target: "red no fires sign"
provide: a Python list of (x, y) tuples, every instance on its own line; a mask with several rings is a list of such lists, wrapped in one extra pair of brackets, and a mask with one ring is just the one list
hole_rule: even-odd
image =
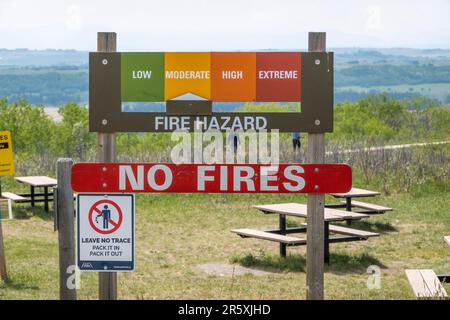
[(72, 189), (77, 192), (102, 192), (106, 193), (117, 192), (146, 193), (166, 192), (171, 193), (328, 193), (347, 192), (351, 189), (352, 181), (351, 167), (344, 164), (283, 164), (273, 165), (251, 164), (182, 164), (178, 165), (169, 163), (80, 163), (74, 165), (72, 169)]

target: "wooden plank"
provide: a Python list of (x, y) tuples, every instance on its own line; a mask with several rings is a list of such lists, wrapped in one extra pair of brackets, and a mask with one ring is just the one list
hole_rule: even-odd
[(423, 269), (425, 270), (420, 270), (420, 272), (429, 290), (431, 295), (430, 298), (442, 299), (448, 297), (447, 293), (434, 271), (430, 269)]
[(444, 239), (449, 246), (450, 246), (450, 236), (445, 236)]
[(348, 197), (367, 197), (379, 195), (382, 193), (375, 191), (374, 191), (358, 188), (352, 188), (349, 192), (345, 193), (331, 193), (329, 194), (335, 197), (345, 198)]
[(27, 176), (25, 177), (15, 177), (15, 180), (22, 183), (37, 187), (48, 186), (53, 186), (57, 185), (57, 181), (56, 179), (45, 176)]
[(377, 233), (361, 230), (345, 227), (333, 225), (329, 225), (329, 230), (332, 232), (345, 235), (356, 236), (364, 238), (373, 237), (379, 236), (379, 233)]
[(430, 296), (430, 292), (421, 275), (420, 270), (416, 270), (408, 269), (405, 272), (409, 283), (415, 296), (419, 299)]
[(8, 277), (7, 274), (6, 260), (5, 253), (3, 238), (3, 234), (1, 218), (0, 221), (0, 279), (3, 279), (1, 280), (6, 281)]
[[(393, 209), (388, 207), (386, 207), (379, 205), (369, 203), (358, 201), (356, 201), (352, 200), (352, 206), (377, 212), (380, 212), (393, 211)], [(341, 201), (340, 203), (346, 204), (346, 201)]]
[(73, 164), (72, 159), (62, 158), (57, 161), (57, 174), (59, 182), (57, 189), (57, 196), (56, 211), (58, 215), (58, 238), (59, 250), (60, 296), (60, 300), (76, 300), (76, 288), (69, 288), (68, 284), (69, 278), (73, 275), (67, 271), (75, 265), (75, 249), (74, 214), (74, 207), (73, 194), (71, 186), (71, 168)]
[[(324, 227), (325, 209), (324, 211), (325, 199), (325, 194), (309, 194), (307, 202), (307, 221), (308, 225), (307, 232), (307, 238), (308, 240), (306, 254), (307, 259), (306, 264), (306, 296), (308, 300), (324, 300), (324, 254), (325, 256), (324, 236), (325, 232)], [(308, 132), (307, 162), (312, 163), (325, 163), (325, 134), (321, 133), (314, 133)], [(326, 33), (322, 32), (310, 32), (309, 36), (308, 51), (313, 52), (322, 52), (326, 51)], [(320, 119), (314, 120), (320, 124)], [(322, 63), (326, 63), (324, 60)]]
[(440, 282), (433, 270), (429, 269), (409, 269), (404, 271), (405, 272), (412, 289), (415, 295), (419, 299), (443, 299), (448, 297), (447, 293)]
[(290, 245), (299, 244), (304, 244), (306, 243), (306, 239), (304, 239), (288, 236), (272, 233), (259, 230), (249, 229), (234, 229), (230, 231), (241, 236), (256, 238), (277, 242), (278, 242)]
[(27, 200), (26, 198), (21, 196), (14, 193), (8, 192), (2, 192), (1, 197), (8, 199), (10, 199), (14, 201), (18, 201)]
[[(116, 137), (115, 133), (105, 133), (99, 132), (97, 135), (97, 161), (106, 163), (111, 162), (116, 162)], [(99, 300), (117, 300), (117, 272), (99, 272)], [(99, 32), (97, 36), (97, 51), (102, 52), (116, 52), (117, 48), (117, 35), (113, 32)]]

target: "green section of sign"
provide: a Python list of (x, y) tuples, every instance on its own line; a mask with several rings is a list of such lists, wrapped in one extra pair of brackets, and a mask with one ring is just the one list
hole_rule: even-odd
[(164, 101), (164, 53), (121, 53), (121, 100), (128, 102), (139, 102), (160, 101)]

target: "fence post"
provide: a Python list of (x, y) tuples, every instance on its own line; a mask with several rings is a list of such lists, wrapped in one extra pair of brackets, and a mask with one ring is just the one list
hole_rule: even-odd
[(74, 213), (74, 200), (73, 191), (71, 185), (71, 170), (73, 163), (72, 159), (66, 158), (59, 158), (57, 164), (57, 202), (53, 204), (56, 208), (59, 249), (59, 262), (60, 284), (60, 300), (76, 300), (76, 287), (69, 288), (68, 283), (73, 275), (67, 272), (70, 270), (76, 270), (71, 266), (75, 266), (75, 254)]
[[(306, 271), (307, 275), (306, 284), (306, 296), (308, 300), (323, 300), (324, 296), (324, 206), (325, 194), (309, 194), (307, 204), (307, 252)], [(325, 133), (308, 133), (308, 140), (307, 161), (310, 163), (324, 163), (325, 159)], [(309, 38), (308, 51), (315, 52), (326, 51), (326, 33), (322, 32), (309, 32)]]
[[(103, 133), (99, 132), (97, 136), (97, 162), (116, 162), (116, 138), (115, 133)], [(117, 272), (99, 272), (99, 300), (117, 300)], [(97, 35), (97, 51), (102, 52), (116, 52), (116, 33), (112, 32), (99, 32)]]
[(7, 275), (6, 260), (4, 247), (3, 238), (2, 224), (1, 219), (1, 215), (0, 218), (0, 278), (5, 281), (7, 280)]

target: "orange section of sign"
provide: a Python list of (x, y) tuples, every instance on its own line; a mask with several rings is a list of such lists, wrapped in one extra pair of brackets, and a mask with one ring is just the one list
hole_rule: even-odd
[(180, 100), (199, 100), (203, 99), (210, 100), (211, 92), (211, 53), (190, 53), (178, 52), (176, 53), (165, 53), (165, 100), (177, 99)]
[(211, 97), (213, 101), (221, 101), (225, 102), (238, 101), (254, 101), (256, 98), (256, 53), (214, 52), (216, 53), (211, 53), (211, 77), (212, 81), (211, 88)]

